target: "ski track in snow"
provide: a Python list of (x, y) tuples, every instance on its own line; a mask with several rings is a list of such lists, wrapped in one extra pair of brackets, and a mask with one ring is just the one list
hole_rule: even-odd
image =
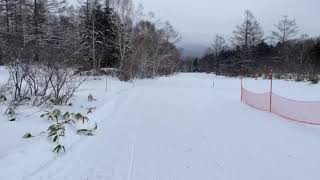
[[(296, 180), (306, 179), (311, 180), (319, 180), (320, 153), (320, 130), (316, 127), (292, 122), (269, 113), (255, 110), (241, 103), (239, 97), (240, 88), (238, 81), (227, 78), (195, 74), (182, 74), (171, 77), (137, 81), (134, 88), (120, 91), (113, 100), (97, 109), (96, 114), (104, 118), (99, 123), (97, 134), (93, 137), (81, 137), (68, 148), (64, 154), (48, 161), (30, 173), (23, 175), (25, 180), (75, 180), (199, 180), (281, 180), (285, 179)], [(211, 87), (214, 79), (215, 88)]]

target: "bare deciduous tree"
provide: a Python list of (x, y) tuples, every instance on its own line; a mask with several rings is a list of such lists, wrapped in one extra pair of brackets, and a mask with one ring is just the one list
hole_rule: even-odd
[[(114, 43), (117, 47), (119, 52), (119, 59), (120, 63), (119, 68), (122, 71), (124, 71), (124, 66), (126, 62), (129, 58), (130, 52), (132, 50), (133, 38), (133, 32), (132, 27), (133, 29), (134, 8), (133, 4), (131, 0), (112, 0), (111, 2), (111, 6), (112, 6), (115, 12), (117, 17), (115, 22), (116, 28), (115, 33), (116, 39)], [(126, 79), (128, 78), (123, 78)]]
[(262, 42), (264, 35), (263, 29), (262, 28), (257, 20), (254, 20), (253, 22), (251, 36), (251, 46), (256, 46), (258, 44)]
[(212, 51), (215, 55), (215, 56), (219, 56), (219, 54), (224, 48), (225, 50), (226, 45), (226, 41), (225, 40), (221, 35), (217, 34), (215, 35), (217, 36), (215, 36), (213, 41), (211, 45)]
[(216, 74), (219, 75), (220, 73), (220, 58), (219, 56), (222, 50), (223, 51), (226, 47), (226, 43), (224, 38), (218, 34), (215, 37), (211, 46), (212, 48), (212, 52), (215, 57), (214, 57), (216, 61)]
[(289, 40), (297, 35), (299, 31), (295, 19), (289, 19), (289, 17), (287, 16), (283, 16), (283, 19), (278, 22), (279, 23), (275, 25), (276, 30), (274, 31), (272, 31), (272, 35), (280, 42), (283, 44), (284, 44)]

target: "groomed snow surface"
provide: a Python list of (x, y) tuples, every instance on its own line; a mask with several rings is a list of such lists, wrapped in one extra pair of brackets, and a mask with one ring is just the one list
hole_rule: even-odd
[[(67, 152), (58, 155), (52, 152), (54, 146), (42, 132), (49, 126), (50, 122), (39, 117), (42, 111), (34, 108), (21, 109), (19, 118), (16, 122), (0, 121), (0, 180), (39, 180), (143, 180), (320, 180), (320, 127), (302, 124), (290, 121), (269, 113), (256, 110), (240, 102), (240, 80), (235, 78), (218, 77), (210, 74), (178, 74), (171, 77), (166, 77), (149, 80), (136, 80), (134, 84), (121, 82), (115, 79), (109, 78), (108, 83), (109, 91), (105, 93), (105, 77), (92, 78), (80, 87), (72, 107), (63, 107), (62, 109), (74, 112), (85, 112), (86, 108), (97, 107), (94, 113), (89, 115), (90, 123), (86, 126), (91, 126), (97, 121), (98, 129), (95, 136), (89, 137), (75, 135), (72, 131), (68, 131), (64, 143)], [(274, 91), (286, 97), (297, 99), (320, 100), (320, 86), (286, 81), (274, 81)], [(265, 80), (244, 79), (246, 88), (258, 92), (263, 92), (269, 88), (269, 82)], [(21, 138), (27, 131), (36, 136), (30, 139)], [(93, 102), (88, 102), (87, 98), (90, 93), (98, 100)]]

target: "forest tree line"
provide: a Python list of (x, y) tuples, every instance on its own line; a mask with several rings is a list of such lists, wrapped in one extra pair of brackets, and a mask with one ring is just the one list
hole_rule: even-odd
[(245, 11), (244, 21), (239, 25), (237, 25), (230, 40), (230, 46), (221, 35), (217, 34), (214, 39), (210, 47), (203, 57), (183, 62), (180, 66), (182, 71), (204, 72), (215, 73), (218, 75), (237, 76), (241, 75), (255, 77), (263, 75), (267, 76), (271, 68), (276, 78), (280, 78), (293, 79), (297, 81), (308, 80), (317, 82), (320, 69), (320, 38), (312, 38), (305, 34), (300, 35), (298, 26), (295, 20), (287, 16), (283, 16), (275, 26), (271, 34), (267, 35), (264, 32), (260, 24), (249, 10)]
[(178, 61), (180, 54), (175, 44), (179, 40), (179, 36), (170, 23), (157, 20), (152, 16), (144, 15), (140, 6), (136, 8), (131, 0), (83, 0), (79, 2), (79, 7), (69, 6), (65, 0), (0, 0), (0, 65), (9, 65), (16, 62), (31, 65), (40, 65), (48, 67), (62, 67), (75, 68), (79, 71), (93, 71), (100, 72), (104, 69), (111, 68), (115, 70), (119, 76), (121, 80), (129, 80), (133, 78), (146, 78), (170, 74), (176, 71)]

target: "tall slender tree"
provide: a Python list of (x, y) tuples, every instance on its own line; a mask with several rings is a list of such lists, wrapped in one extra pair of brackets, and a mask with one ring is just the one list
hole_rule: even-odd
[(234, 45), (242, 48), (245, 49), (251, 46), (253, 46), (261, 42), (263, 37), (263, 32), (262, 28), (258, 22), (255, 18), (251, 11), (247, 10), (245, 12), (244, 20), (242, 24), (236, 26), (236, 30), (233, 31), (233, 36), (231, 39)]
[(216, 74), (219, 75), (220, 73), (220, 57), (219, 57), (221, 52), (226, 49), (226, 43), (224, 38), (218, 34), (217, 34), (214, 39), (212, 45), (211, 44), (213, 54), (216, 61), (215, 67), (216, 71)]
[(296, 23), (295, 19), (291, 19), (287, 16), (283, 16), (283, 17), (275, 26), (276, 30), (274, 31), (272, 31), (272, 35), (280, 42), (283, 44), (284, 44), (292, 38), (294, 38), (298, 33), (299, 32), (298, 27)]

